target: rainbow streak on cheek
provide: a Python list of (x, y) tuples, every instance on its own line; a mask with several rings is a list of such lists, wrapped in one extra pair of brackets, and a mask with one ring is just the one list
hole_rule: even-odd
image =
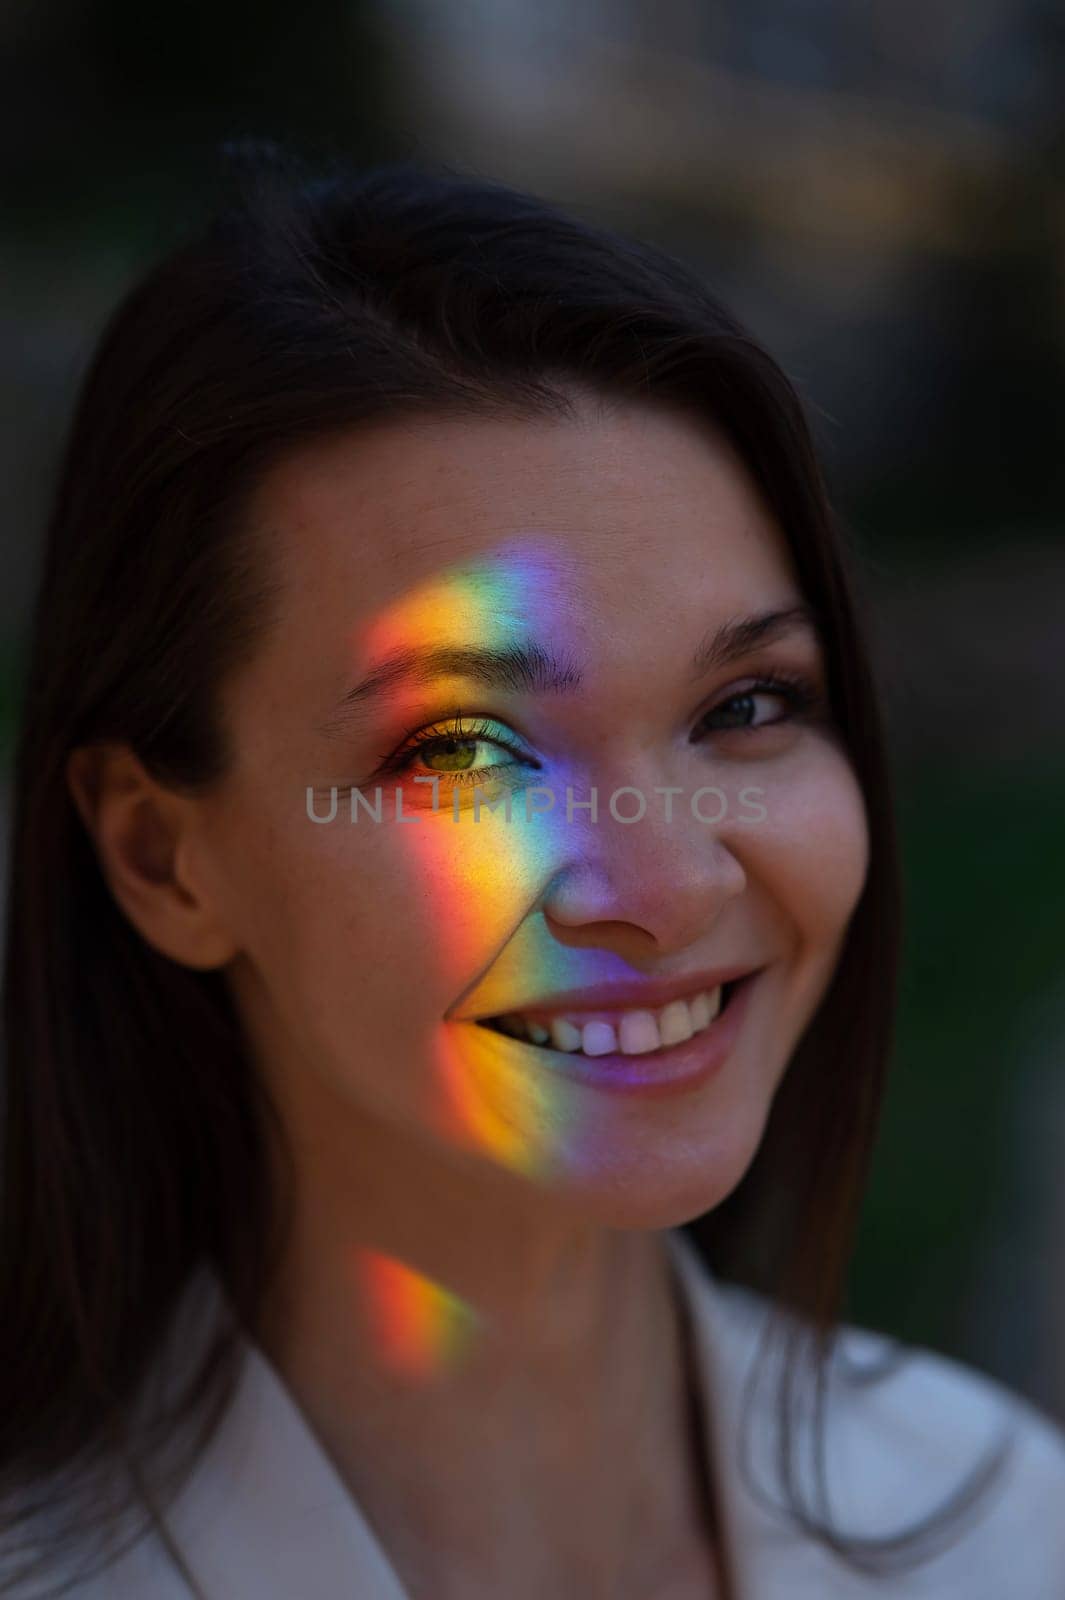
[[(551, 936), (536, 909), (553, 877), (574, 859), (581, 834), (566, 824), (564, 806), (526, 819), (522, 797), (515, 793), (511, 822), (484, 809), (475, 824), (468, 797), (453, 823), (444, 782), (440, 786), (442, 816), (420, 811), (418, 823), (391, 824), (408, 881), (395, 887), (438, 929), (434, 986), (458, 996), (490, 970), (502, 950), (507, 953), (503, 988), (545, 993), (619, 974), (619, 960), (604, 951), (567, 949)], [(434, 1046), (433, 1073), (439, 1098), (428, 1110), (441, 1138), (485, 1153), (516, 1172), (536, 1178), (581, 1163), (596, 1130), (583, 1122), (580, 1100), (566, 1079), (513, 1064), (499, 1037), (470, 1023), (440, 1024)], [(532, 541), (511, 541), (505, 551), (484, 562), (434, 579), (396, 603), (352, 644), (352, 661), (415, 646), (476, 644), (497, 648), (533, 637), (554, 653), (569, 657), (568, 642), (577, 635), (572, 579), (548, 546)], [(478, 1314), (459, 1297), (390, 1256), (361, 1249), (356, 1266), (381, 1356), (395, 1371), (426, 1380), (461, 1359), (478, 1327)], [(556, 770), (551, 785), (564, 796), (567, 775)]]
[[(556, 810), (526, 819), (521, 794), (515, 794), (511, 820), (483, 809), (474, 823), (469, 796), (464, 798), (458, 823), (452, 820), (447, 780), (440, 785), (441, 815), (422, 810), (414, 823), (392, 823), (411, 871), (407, 888), (413, 903), (425, 905), (438, 931), (436, 987), (453, 988), (456, 997), (488, 966), (529, 914), (576, 837)], [(528, 540), (512, 542), (505, 553), (432, 579), (400, 599), (351, 641), (353, 657), (374, 659), (395, 650), (472, 644), (497, 649), (534, 637), (549, 650), (568, 657), (567, 635), (572, 636), (568, 578), (546, 546)], [(468, 1023), (440, 1026), (434, 1066), (440, 1099), (431, 1110), (441, 1135), (485, 1152), (523, 1174), (547, 1173), (563, 1153), (574, 1133), (575, 1100), (568, 1085), (550, 1076), (501, 1066), (499, 1039)], [(566, 984), (567, 951), (546, 949), (542, 940), (520, 978), (531, 989), (547, 990)]]

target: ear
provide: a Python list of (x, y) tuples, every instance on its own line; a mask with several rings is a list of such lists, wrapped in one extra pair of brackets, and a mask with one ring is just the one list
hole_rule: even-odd
[(96, 744), (75, 749), (67, 759), (67, 785), (95, 848), (101, 871), (118, 906), (151, 946), (181, 964), (202, 970), (222, 966), (236, 954), (236, 945), (206, 887), (193, 869), (196, 858), (196, 801), (163, 786), (152, 778), (127, 745)]

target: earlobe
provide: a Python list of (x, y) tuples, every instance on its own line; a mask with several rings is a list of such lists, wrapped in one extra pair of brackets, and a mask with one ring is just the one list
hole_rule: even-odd
[(68, 787), (95, 849), (99, 866), (114, 900), (130, 922), (151, 946), (181, 964), (205, 970), (223, 965), (235, 955), (235, 945), (207, 896), (192, 888), (181, 868), (187, 831), (192, 827), (191, 801), (169, 791), (152, 778), (129, 747), (99, 745), (72, 752), (67, 765)]

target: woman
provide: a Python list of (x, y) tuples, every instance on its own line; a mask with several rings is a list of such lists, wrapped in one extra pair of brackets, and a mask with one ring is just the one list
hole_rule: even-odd
[(40, 583), (16, 776), (5, 987), (6, 1081), (0, 1358), (5, 1592), (99, 1596), (638, 1597), (862, 1595), (887, 1571), (890, 1593), (1044, 1597), (1065, 1591), (1065, 1446), (1051, 1423), (976, 1374), (836, 1328), (889, 1047), (898, 938), (897, 862), (880, 724), (845, 550), (829, 511), (798, 401), (780, 370), (683, 266), (498, 185), (405, 167), (313, 177), (265, 150), (241, 199), (134, 288), (104, 333), (74, 419)]

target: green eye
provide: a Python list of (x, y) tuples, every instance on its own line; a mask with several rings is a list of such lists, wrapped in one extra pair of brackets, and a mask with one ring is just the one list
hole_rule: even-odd
[(457, 783), (472, 782), (487, 775), (520, 765), (535, 765), (525, 751), (510, 742), (501, 726), (483, 719), (470, 722), (457, 714), (452, 721), (421, 730), (385, 763), (382, 772), (390, 776), (419, 772), (426, 777), (451, 777)]
[(430, 771), (435, 770), (445, 773), (452, 773), (470, 770), (474, 765), (477, 748), (488, 741), (445, 739), (424, 741), (418, 748), (418, 758)]

